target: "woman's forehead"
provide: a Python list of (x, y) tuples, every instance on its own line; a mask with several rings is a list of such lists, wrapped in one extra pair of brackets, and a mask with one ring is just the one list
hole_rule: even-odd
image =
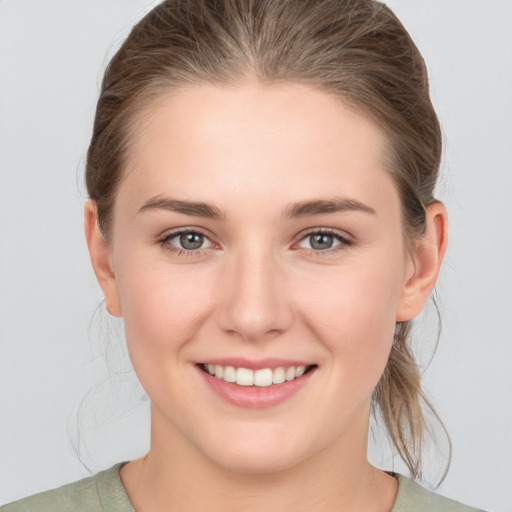
[(309, 86), (289, 83), (269, 86), (250, 84), (234, 88), (204, 85), (181, 89), (163, 97), (143, 114), (132, 134), (126, 161), (126, 181), (133, 181), (137, 191), (147, 190), (149, 197), (159, 194), (158, 188), (165, 187), (171, 179), (174, 191), (189, 187), (217, 190), (222, 184), (230, 194), (250, 191), (263, 194), (285, 187), (290, 190), (299, 187), (308, 187), (313, 194), (325, 193), (335, 186), (341, 195), (355, 186), (370, 188), (373, 182), (389, 178), (383, 169), (386, 138), (378, 126), (363, 116), (358, 114), (331, 95)]

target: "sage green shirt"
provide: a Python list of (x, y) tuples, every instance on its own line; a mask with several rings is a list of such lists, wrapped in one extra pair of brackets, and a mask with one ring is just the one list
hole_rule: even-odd
[[(117, 464), (111, 468), (96, 475), (59, 488), (32, 496), (1, 507), (0, 512), (135, 512), (122, 484), (119, 473), (122, 464)], [(397, 475), (399, 486), (397, 497), (392, 512), (482, 512), (449, 499), (440, 496), (426, 490), (412, 480), (401, 475)]]

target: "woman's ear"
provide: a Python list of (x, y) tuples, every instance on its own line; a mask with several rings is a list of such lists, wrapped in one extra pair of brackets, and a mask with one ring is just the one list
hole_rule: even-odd
[(84, 224), (86, 239), (93, 268), (100, 286), (104, 294), (107, 309), (110, 314), (117, 317), (122, 316), (116, 279), (112, 263), (111, 251), (100, 230), (97, 217), (97, 209), (95, 203), (91, 200), (86, 202), (84, 209)]
[(408, 321), (420, 314), (436, 282), (447, 246), (448, 224), (446, 208), (441, 202), (434, 202), (427, 207), (426, 214), (426, 227), (425, 232), (419, 239), (415, 240), (413, 249), (409, 252), (411, 263), (409, 273), (405, 279), (397, 310), (396, 322)]

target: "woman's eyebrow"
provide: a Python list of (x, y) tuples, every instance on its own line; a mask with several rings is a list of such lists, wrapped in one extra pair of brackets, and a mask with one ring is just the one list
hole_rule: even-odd
[(356, 200), (339, 198), (335, 198), (331, 199), (322, 199), (303, 201), (290, 204), (284, 211), (282, 217), (285, 218), (293, 218), (350, 211), (360, 211), (371, 214), (376, 214), (376, 211), (372, 208)]
[(150, 210), (161, 209), (192, 216), (209, 218), (216, 220), (221, 220), (225, 218), (225, 213), (215, 206), (209, 203), (175, 199), (158, 196), (156, 196), (146, 201), (139, 210), (139, 213)]
[[(281, 218), (294, 218), (350, 211), (360, 211), (372, 214), (377, 214), (374, 209), (356, 200), (350, 199), (335, 198), (331, 199), (319, 199), (303, 201), (292, 203), (286, 207)], [(156, 196), (146, 201), (139, 210), (139, 213), (150, 210), (161, 209), (192, 216), (208, 218), (215, 220), (222, 220), (226, 218), (226, 214), (216, 206), (206, 202), (200, 202), (184, 200), (159, 196)]]

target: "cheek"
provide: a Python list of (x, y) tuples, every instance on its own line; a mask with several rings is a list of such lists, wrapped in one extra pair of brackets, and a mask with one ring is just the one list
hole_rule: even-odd
[(135, 366), (138, 365), (136, 359), (158, 359), (165, 353), (176, 354), (186, 342), (192, 339), (209, 313), (211, 306), (211, 291), (205, 285), (208, 281), (204, 272), (198, 266), (192, 270), (184, 266), (172, 268), (164, 263), (146, 262), (134, 256), (125, 260), (116, 273), (119, 293), (128, 346)]
[(337, 270), (335, 275), (325, 276), (323, 287), (314, 286), (312, 282), (303, 293), (307, 305), (303, 310), (305, 320), (309, 327), (324, 344), (332, 356), (331, 360), (335, 370), (348, 384), (352, 383), (355, 389), (364, 382), (363, 388), (372, 389), (380, 379), (388, 358), (395, 328), (396, 310), (400, 294), (400, 270), (396, 263), (394, 267), (385, 267), (385, 265), (355, 265)]

